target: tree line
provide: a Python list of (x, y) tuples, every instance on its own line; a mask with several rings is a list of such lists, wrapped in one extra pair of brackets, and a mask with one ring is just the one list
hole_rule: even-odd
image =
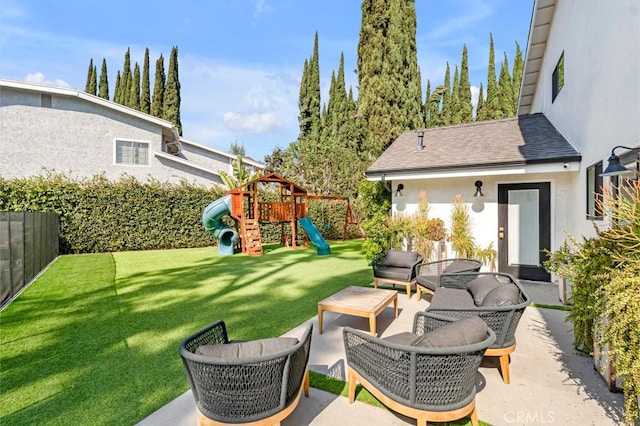
[(422, 97), (421, 75), (417, 61), (415, 6), (413, 2), (394, 0), (363, 0), (362, 5), (362, 19), (357, 59), (358, 93), (356, 98), (351, 87), (346, 88), (344, 74), (344, 53), (341, 54), (339, 68), (332, 72), (328, 102), (322, 103), (320, 95), (320, 70), (318, 50), (318, 33), (315, 34), (312, 54), (303, 64), (299, 96), (299, 136), (285, 148), (277, 147), (265, 159), (268, 171), (280, 173), (314, 193), (347, 195), (355, 198), (362, 189), (363, 173), (404, 130), (461, 124), (476, 121), (498, 119), (515, 115), (524, 64), (521, 50), (517, 42), (515, 59), (511, 71), (506, 51), (501, 64), (499, 78), (496, 74), (493, 34), (489, 34), (490, 41), (487, 81), (480, 84), (478, 102), (474, 113), (468, 67), (468, 46), (463, 45), (460, 67), (456, 64), (451, 79), (451, 66), (447, 63), (443, 82), (432, 90), (431, 81), (427, 80), (426, 97)]
[[(153, 95), (150, 90), (150, 67), (149, 48), (145, 49), (142, 72), (137, 61), (132, 70), (131, 65), (130, 48), (125, 52), (122, 72), (118, 70), (116, 76), (115, 88), (112, 101), (131, 108), (171, 122), (178, 128), (180, 136), (182, 133), (182, 126), (180, 116), (180, 85), (178, 67), (178, 47), (174, 46), (171, 51), (167, 73), (165, 73), (164, 58), (162, 54), (156, 59)], [(110, 100), (108, 76), (106, 59), (103, 58), (100, 74), (98, 81), (97, 67), (91, 57), (87, 73), (85, 92)]]

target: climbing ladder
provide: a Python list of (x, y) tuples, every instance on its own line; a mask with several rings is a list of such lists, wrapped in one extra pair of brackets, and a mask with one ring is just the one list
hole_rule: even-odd
[(242, 223), (242, 240), (243, 252), (246, 252), (250, 256), (258, 256), (263, 254), (261, 238), (259, 226), (259, 222), (254, 219), (246, 219), (240, 223)]

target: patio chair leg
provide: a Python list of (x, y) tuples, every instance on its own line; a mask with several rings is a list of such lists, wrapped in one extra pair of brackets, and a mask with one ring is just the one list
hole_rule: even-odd
[(472, 426), (477, 426), (479, 425), (478, 420), (477, 407), (474, 405), (472, 412), (470, 413), (470, 417)]
[(355, 401), (355, 397), (356, 379), (352, 369), (348, 367), (348, 393), (349, 403), (351, 404)]
[(310, 384), (309, 375), (309, 370), (307, 369), (305, 373), (305, 374), (303, 382), (303, 386), (305, 397), (309, 397), (309, 388)]
[(504, 354), (500, 356), (500, 367), (503, 379), (503, 381), (507, 384), (511, 383), (510, 382), (509, 363), (509, 354)]

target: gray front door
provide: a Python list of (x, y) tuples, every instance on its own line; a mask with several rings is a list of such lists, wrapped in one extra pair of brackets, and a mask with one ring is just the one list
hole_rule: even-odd
[(542, 281), (550, 281), (550, 275), (541, 265), (547, 258), (545, 251), (550, 249), (550, 182), (536, 183), (504, 184), (498, 186), (498, 270), (510, 274), (519, 279)]

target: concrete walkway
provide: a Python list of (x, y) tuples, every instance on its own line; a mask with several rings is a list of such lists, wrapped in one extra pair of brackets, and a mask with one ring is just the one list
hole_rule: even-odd
[[(480, 419), (493, 425), (621, 425), (623, 401), (622, 393), (610, 393), (604, 381), (594, 369), (592, 358), (576, 351), (572, 345), (571, 325), (565, 321), (567, 311), (528, 307), (520, 321), (516, 335), (518, 349), (512, 354), (510, 367), (511, 383), (507, 385), (502, 380), (496, 359), (487, 358), (479, 368), (477, 402)], [(357, 402), (350, 404), (346, 398), (311, 388), (309, 398), (302, 397), (297, 408), (282, 424), (286, 426), (311, 425), (368, 425), (413, 425), (416, 421), (388, 410)], [(318, 335), (317, 317), (310, 319), (314, 326), (310, 358), (310, 369), (345, 381), (346, 366), (341, 327), (348, 326), (369, 331), (368, 319), (326, 312), (324, 316), (322, 335)], [(398, 292), (399, 316), (395, 320), (391, 306), (380, 314), (377, 321), (378, 334), (384, 336), (411, 330), (414, 312), (428, 308), (429, 296), (424, 296), (419, 302), (414, 295), (409, 300), (403, 288)], [(195, 405), (192, 394), (188, 391), (140, 422), (139, 426), (192, 426), (196, 424)], [(559, 305), (557, 285), (545, 283), (522, 282), (533, 303)], [(293, 336), (301, 335), (302, 325), (285, 334)]]

